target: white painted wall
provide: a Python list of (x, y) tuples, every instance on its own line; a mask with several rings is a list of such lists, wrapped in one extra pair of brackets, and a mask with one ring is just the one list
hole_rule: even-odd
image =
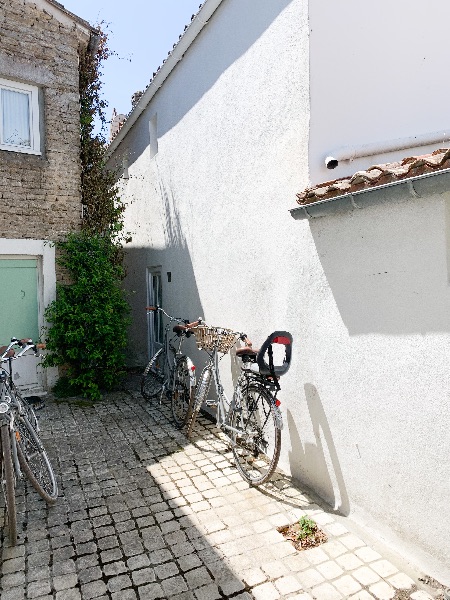
[(342, 2), (330, 2), (326, 0), (309, 0), (310, 33), (311, 113), (310, 161), (311, 181), (317, 183), (349, 175), (372, 165), (399, 160), (407, 156), (423, 154), (444, 146), (440, 143), (428, 146), (344, 162), (335, 171), (324, 168), (324, 158), (340, 146), (367, 144), (444, 130), (450, 131), (450, 117), (442, 99), (450, 93), (450, 80), (443, 75), (446, 71), (446, 53), (447, 27), (450, 17), (450, 4), (442, 0), (438, 0), (429, 5), (418, 0), (380, 0), (375, 7), (359, 0), (346, 0)]
[[(147, 359), (146, 296), (146, 268), (159, 266), (163, 277), (163, 298), (166, 311), (193, 319), (201, 315), (211, 324), (245, 330), (259, 344), (274, 329), (288, 329), (294, 336), (294, 358), (280, 395), (285, 425), (280, 465), (313, 488), (338, 511), (391, 530), (391, 543), (404, 542), (415, 557), (441, 575), (450, 561), (448, 541), (450, 518), (447, 508), (450, 491), (449, 443), (446, 434), (449, 412), (449, 309), (448, 227), (445, 199), (440, 196), (385, 204), (355, 213), (308, 221), (293, 221), (287, 210), (294, 207), (295, 193), (306, 186), (314, 169), (313, 150), (319, 155), (317, 119), (311, 126), (310, 140), (308, 24), (305, 2), (294, 0), (261, 3), (257, 0), (224, 0), (211, 20), (118, 147), (111, 161), (120, 166), (127, 155), (129, 178), (121, 181), (123, 195), (128, 204), (125, 227), (133, 233), (133, 242), (127, 250), (128, 286), (134, 293), (131, 356), (136, 365)], [(150, 158), (149, 122), (156, 116), (158, 154)], [(230, 389), (233, 369), (224, 361), (225, 384)], [(351, 124), (348, 117), (346, 127), (336, 132), (333, 140), (340, 143)], [(317, 89), (312, 81), (311, 102)]]
[[(138, 336), (145, 324), (145, 267), (163, 265), (163, 273), (172, 272), (172, 281), (163, 291), (170, 310), (179, 307), (195, 317), (201, 314), (212, 323), (246, 327), (256, 310), (261, 314), (256, 334), (261, 338), (283, 322), (286, 306), (279, 303), (280, 295), (271, 291), (278, 272), (289, 258), (285, 253), (286, 237), (295, 236), (288, 210), (297, 190), (307, 185), (307, 141), (309, 117), (307, 32), (307, 17), (304, 4), (296, 0), (279, 0), (262, 5), (256, 0), (224, 0), (211, 20), (119, 147), (114, 159), (121, 166), (123, 153), (128, 154), (129, 179), (123, 183), (129, 205), (126, 226), (133, 234), (133, 242), (128, 252), (130, 258), (129, 277), (135, 291), (135, 307), (141, 307), (142, 321), (136, 321), (132, 334)], [(158, 154), (150, 160), (149, 125), (155, 114), (157, 118)], [(245, 289), (252, 287), (251, 301), (242, 302), (240, 296)], [(144, 360), (145, 348), (138, 344), (135, 360)], [(276, 60), (282, 48), (283, 60)], [(292, 93), (280, 94), (287, 87)]]

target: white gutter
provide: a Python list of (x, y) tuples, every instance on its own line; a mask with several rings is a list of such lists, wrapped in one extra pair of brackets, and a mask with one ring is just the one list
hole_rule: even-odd
[(223, 0), (205, 0), (201, 8), (184, 33), (181, 38), (160, 68), (137, 104), (131, 112), (116, 136), (108, 147), (107, 155), (110, 156), (119, 145), (139, 116), (147, 107), (153, 97), (176, 66), (182, 59), (188, 49), (198, 35), (207, 24), (209, 20)]
[(337, 167), (340, 161), (347, 160), (351, 161), (357, 158), (377, 155), (407, 149), (443, 143), (450, 140), (450, 129), (387, 141), (357, 146), (348, 146), (339, 148), (326, 157), (325, 164), (328, 169), (333, 169)]

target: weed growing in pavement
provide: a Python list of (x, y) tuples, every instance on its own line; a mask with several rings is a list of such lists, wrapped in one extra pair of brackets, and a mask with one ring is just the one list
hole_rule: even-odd
[(297, 539), (302, 540), (311, 536), (317, 531), (317, 525), (314, 520), (306, 516), (302, 516), (298, 522), (300, 528), (297, 534)]

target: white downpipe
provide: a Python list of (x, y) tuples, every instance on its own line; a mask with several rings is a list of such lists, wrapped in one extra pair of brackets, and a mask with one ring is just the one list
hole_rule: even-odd
[(413, 148), (442, 143), (450, 141), (450, 129), (387, 141), (368, 144), (357, 146), (347, 146), (339, 148), (326, 157), (325, 164), (328, 169), (333, 169), (337, 167), (340, 161), (347, 160), (351, 161), (357, 158), (377, 155), (409, 148)]

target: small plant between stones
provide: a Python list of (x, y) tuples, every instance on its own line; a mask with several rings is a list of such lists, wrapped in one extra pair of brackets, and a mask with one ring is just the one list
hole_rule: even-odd
[(304, 550), (315, 547), (327, 541), (327, 536), (318, 526), (314, 520), (306, 516), (302, 516), (296, 523), (287, 526), (279, 527), (278, 530), (282, 535), (292, 543), (297, 550)]

